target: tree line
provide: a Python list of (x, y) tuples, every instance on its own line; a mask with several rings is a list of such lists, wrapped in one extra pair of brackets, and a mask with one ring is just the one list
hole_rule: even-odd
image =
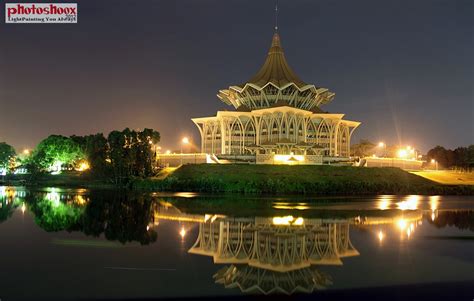
[[(429, 150), (424, 158), (428, 164), (432, 161), (430, 160), (435, 160), (440, 168), (465, 170), (470, 172), (474, 167), (474, 145), (470, 145), (466, 147), (458, 147), (453, 150), (452, 149), (448, 149), (442, 146), (437, 146)], [(351, 146), (351, 155), (359, 157), (369, 157), (380, 152), (378, 145), (366, 139), (362, 139), (360, 142)], [(399, 147), (395, 145), (386, 145), (383, 149), (383, 153), (385, 157), (397, 157), (397, 151)]]
[(122, 131), (113, 130), (106, 138), (102, 133), (84, 136), (72, 136), (52, 135), (41, 141), (30, 154), (17, 153), (8, 143), (0, 143), (0, 168), (11, 173), (20, 167), (27, 169), (30, 174), (34, 175), (51, 172), (53, 170), (87, 168), (86, 173), (92, 177), (107, 179), (116, 184), (126, 184), (132, 177), (149, 177), (155, 173), (154, 164), (156, 156), (156, 145), (160, 140), (160, 133), (154, 130), (145, 128), (141, 131), (126, 129)]
[(467, 147), (458, 147), (453, 150), (445, 148), (441, 146), (437, 146), (433, 148), (428, 151), (427, 156), (428, 162), (433, 159), (441, 166), (445, 168), (458, 169), (462, 170), (471, 171), (474, 169), (474, 145), (471, 145)]

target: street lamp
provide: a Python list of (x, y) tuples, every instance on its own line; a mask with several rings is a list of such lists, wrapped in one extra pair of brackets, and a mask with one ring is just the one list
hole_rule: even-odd
[(180, 162), (182, 163), (180, 163), (182, 166), (183, 162), (182, 158), (183, 152), (183, 146), (185, 146), (189, 144), (190, 142), (189, 138), (188, 137), (184, 137), (183, 139), (182, 137), (181, 143), (182, 141), (181, 146), (181, 154), (180, 158), (181, 158)]
[(431, 163), (435, 165), (435, 169), (438, 170), (438, 163), (434, 158), (433, 160), (432, 158)]
[(407, 155), (407, 150), (405, 149), (399, 149), (398, 152), (398, 157), (401, 158), (405, 158)]
[(378, 146), (381, 150), (381, 157), (385, 157), (385, 150), (386, 144), (384, 142), (380, 142), (379, 141)]

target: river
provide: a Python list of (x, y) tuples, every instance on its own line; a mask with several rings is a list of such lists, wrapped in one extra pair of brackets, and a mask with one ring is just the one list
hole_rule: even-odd
[(49, 188), (30, 190), (20, 187), (0, 187), (0, 255), (2, 262), (0, 273), (0, 300), (31, 299), (123, 298), (222, 296), (249, 294), (320, 294), (330, 291), (430, 284), (451, 284), (474, 283), (474, 201), (472, 197), (445, 196), (379, 196), (351, 198), (233, 196), (200, 195), (193, 193), (168, 194)]

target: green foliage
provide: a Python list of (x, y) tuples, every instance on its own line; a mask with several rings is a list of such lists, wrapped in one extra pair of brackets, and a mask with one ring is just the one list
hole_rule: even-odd
[(153, 175), (154, 152), (153, 145), (159, 142), (160, 138), (160, 134), (152, 129), (145, 129), (139, 132), (127, 128), (121, 132), (117, 131), (111, 132), (108, 137), (109, 153), (114, 182), (121, 185), (126, 183), (131, 177), (148, 177)]
[(35, 221), (40, 227), (49, 232), (66, 230), (70, 231), (78, 226), (79, 220), (83, 212), (83, 207), (66, 204), (58, 200), (53, 200), (48, 195), (43, 194), (32, 201), (30, 199), (30, 209), (35, 215)]
[[(106, 239), (120, 242), (124, 244), (128, 242), (138, 242), (142, 244), (149, 244), (157, 240), (157, 233), (147, 227), (153, 220), (153, 200), (149, 197), (142, 195), (132, 195), (122, 191), (107, 191), (96, 192), (83, 198), (89, 200), (86, 205), (74, 203), (74, 196), (64, 195), (62, 191), (58, 191), (48, 193), (38, 192), (29, 195), (26, 199), (29, 208), (34, 214), (36, 224), (47, 232), (66, 231), (80, 231), (88, 235), (98, 237), (104, 234)], [(70, 200), (64, 203), (62, 196)]]
[(72, 164), (77, 161), (84, 158), (84, 154), (79, 144), (70, 138), (58, 135), (52, 135), (41, 141), (33, 153), (30, 159), (34, 166), (41, 170), (45, 170), (52, 166), (56, 162), (60, 162), (63, 164)]
[(0, 168), (8, 168), (10, 164), (10, 162), (16, 155), (16, 153), (13, 147), (10, 145), (4, 142), (0, 142)]
[(72, 136), (71, 139), (77, 143), (80, 147), (86, 159), (90, 166), (91, 173), (97, 177), (105, 177), (109, 175), (109, 171), (110, 169), (106, 161), (108, 157), (108, 145), (107, 140), (102, 133), (97, 133), (99, 134), (84, 136)]

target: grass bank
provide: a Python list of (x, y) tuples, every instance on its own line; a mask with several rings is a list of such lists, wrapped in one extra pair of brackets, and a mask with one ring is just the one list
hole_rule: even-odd
[(439, 194), (474, 195), (474, 186), (464, 185), (443, 185), (410, 173), (397, 168), (372, 168), (321, 166), (247, 165), (217, 165), (204, 164), (200, 165), (186, 165), (177, 169), (163, 178), (152, 178), (133, 181), (132, 185), (134, 189), (160, 191), (187, 191), (217, 193), (249, 193), (294, 194), (345, 195), (403, 194)]
[(0, 180), (0, 185), (20, 186), (35, 187), (54, 187), (77, 188), (98, 188), (102, 189), (115, 188), (117, 187), (109, 181), (106, 181), (102, 179), (96, 179), (86, 174), (82, 174), (78, 172), (66, 172), (58, 175), (44, 174), (33, 176), (28, 174), (26, 175), (9, 175), (1, 179)]

